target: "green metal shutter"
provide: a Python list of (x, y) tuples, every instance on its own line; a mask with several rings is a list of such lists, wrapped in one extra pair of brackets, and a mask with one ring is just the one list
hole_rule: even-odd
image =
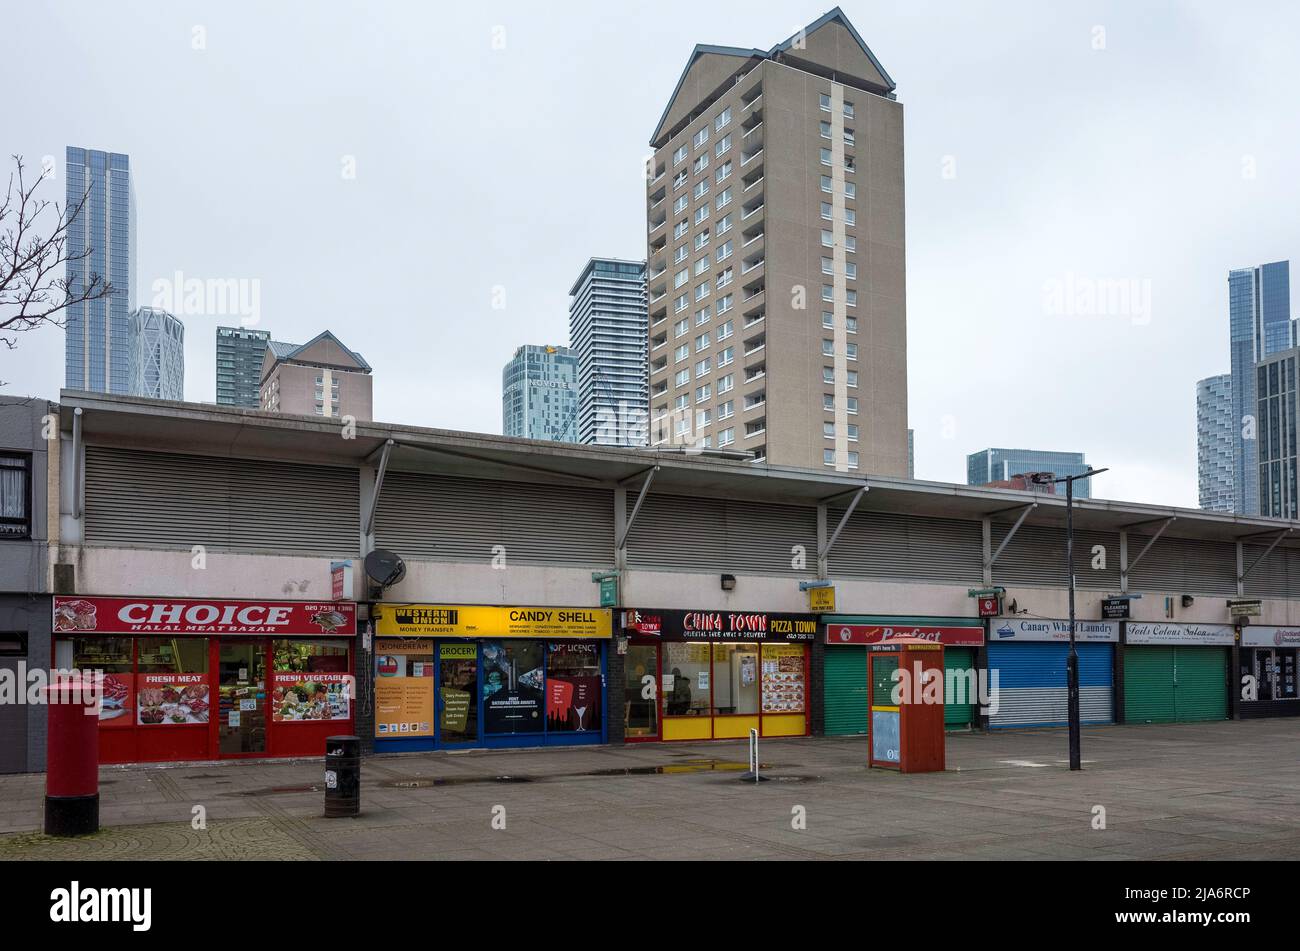
[[(974, 666), (974, 650), (970, 648), (945, 648), (944, 654), (945, 670), (945, 688), (953, 682), (953, 677), (949, 675), (948, 671), (959, 671), (959, 681), (963, 684), (963, 693), (967, 684), (965, 672)], [(976, 703), (951, 703), (945, 692), (946, 697), (944, 721), (945, 728), (959, 728), (967, 726), (974, 720)]]
[(1179, 722), (1188, 722), (1227, 719), (1227, 673), (1228, 651), (1224, 649), (1200, 647), (1177, 647), (1173, 649), (1175, 684), (1173, 689), (1176, 718)]
[(829, 645), (825, 651), (824, 674), (824, 735), (865, 735), (868, 731), (866, 677), (866, 649), (859, 646), (834, 647)]
[(1126, 723), (1167, 723), (1176, 721), (1174, 676), (1175, 650), (1172, 646), (1129, 646), (1124, 651), (1124, 709)]

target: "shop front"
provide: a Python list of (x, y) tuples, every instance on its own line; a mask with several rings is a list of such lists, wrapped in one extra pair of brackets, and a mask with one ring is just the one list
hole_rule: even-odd
[(100, 671), (104, 676), (100, 723), (100, 762), (113, 763), (204, 760), (223, 758), (324, 755), (326, 736), (353, 731), (354, 674), (355, 602), (323, 603), (144, 598), (55, 597), (53, 607), (54, 658), (56, 668)]
[(1123, 657), (1123, 702), (1125, 723), (1197, 722), (1228, 718), (1229, 656), (1236, 637), (1234, 628), (1224, 624), (1194, 624), (1129, 622), (1125, 623)]
[(1241, 691), (1240, 717), (1247, 718), (1300, 715), (1300, 698), (1297, 694), (1297, 655), (1300, 650), (1300, 627), (1247, 626), (1241, 630), (1239, 658), (1239, 683)]
[(899, 638), (917, 638), (944, 644), (945, 690), (944, 727), (950, 730), (966, 729), (977, 721), (979, 707), (977, 666), (977, 652), (984, 643), (984, 628), (979, 619), (841, 615), (824, 617), (824, 731), (826, 735), (866, 735), (868, 730), (867, 665), (867, 645), (883, 644)]
[(810, 735), (810, 648), (816, 636), (817, 622), (815, 615), (754, 612), (692, 611), (669, 609), (630, 609), (622, 613), (622, 633), (628, 638), (625, 659), (625, 738), (629, 741), (734, 739), (747, 737), (753, 728), (766, 738)]
[[(1067, 665), (1069, 649), (1069, 620), (1022, 618), (991, 619), (987, 659), (990, 679), (995, 670), (998, 675), (997, 711), (990, 713), (990, 728), (1022, 727), (1056, 727), (1068, 725)], [(1084, 724), (1105, 724), (1114, 722), (1114, 671), (1115, 645), (1119, 639), (1119, 623), (1114, 621), (1075, 621), (1075, 639), (1079, 665), (1079, 721)]]
[(612, 610), (590, 608), (414, 604), (379, 604), (375, 609), (375, 750), (382, 752), (457, 748), (595, 744), (607, 741), (606, 684), (607, 647), (612, 633)]

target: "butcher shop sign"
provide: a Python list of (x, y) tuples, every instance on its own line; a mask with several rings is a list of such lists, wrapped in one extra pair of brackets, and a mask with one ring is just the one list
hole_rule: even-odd
[(113, 598), (97, 597), (55, 597), (53, 605), (53, 626), (55, 635), (98, 634), (156, 634), (218, 636), (258, 635), (289, 636), (354, 636), (356, 632), (356, 606), (354, 602), (237, 601), (206, 599)]

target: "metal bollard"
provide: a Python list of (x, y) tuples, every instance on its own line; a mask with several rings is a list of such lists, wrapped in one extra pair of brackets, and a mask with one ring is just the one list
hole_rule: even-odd
[(355, 736), (331, 736), (326, 740), (325, 775), (325, 817), (350, 817), (360, 815), (360, 739)]

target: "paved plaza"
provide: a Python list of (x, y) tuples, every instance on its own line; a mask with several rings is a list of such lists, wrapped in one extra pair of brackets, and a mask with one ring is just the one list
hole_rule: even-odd
[[(858, 738), (767, 740), (760, 747), (766, 783), (741, 782), (748, 754), (742, 742), (386, 755), (364, 759), (361, 817), (323, 819), (323, 762), (308, 760), (113, 767), (101, 770), (101, 833), (80, 840), (55, 840), (40, 835), (43, 775), (0, 776), (0, 859), (614, 859), (1300, 859), (1300, 718), (1193, 724), (1086, 728), (1083, 735), (1084, 772), (1068, 771), (1064, 730), (949, 734), (947, 772), (908, 776), (865, 768), (865, 740)], [(202, 806), (207, 828), (192, 828), (196, 806)]]

